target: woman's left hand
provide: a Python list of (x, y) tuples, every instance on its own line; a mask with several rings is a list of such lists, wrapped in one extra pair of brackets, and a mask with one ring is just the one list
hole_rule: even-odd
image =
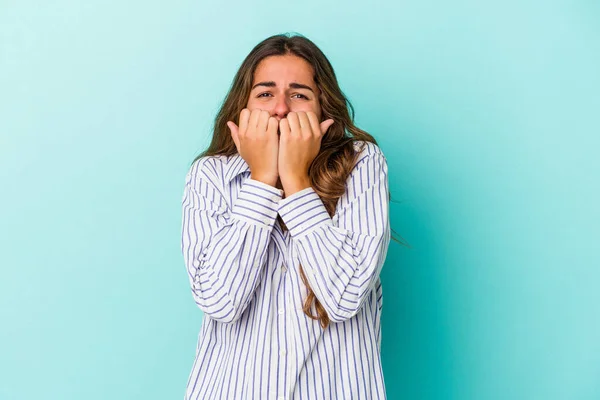
[(313, 160), (318, 154), (320, 150), (322, 137), (335, 120), (328, 119), (320, 123), (315, 113), (311, 111), (300, 111), (298, 112), (289, 112), (287, 116), (279, 121), (280, 136), (279, 141), (278, 166), (279, 177), (286, 197), (298, 191), (311, 186), (308, 174), (308, 170)]

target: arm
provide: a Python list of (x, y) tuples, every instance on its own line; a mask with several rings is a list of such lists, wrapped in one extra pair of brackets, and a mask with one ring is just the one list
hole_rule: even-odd
[(359, 311), (378, 278), (384, 263), (390, 239), (389, 214), (389, 198), (386, 159), (382, 153), (376, 152), (367, 156), (353, 169), (348, 180), (349, 187), (337, 204), (341, 207), (332, 219), (329, 215), (322, 201), (311, 186), (282, 199), (279, 203), (279, 212), (288, 229), (297, 249), (299, 259), (311, 288), (333, 322), (339, 322), (349, 319)]
[(221, 322), (228, 323), (238, 320), (249, 303), (258, 284), (265, 263), (270, 236), (277, 214), (277, 204), (282, 197), (283, 191), (260, 181), (249, 178), (244, 182), (230, 210), (225, 199), (213, 183), (221, 181), (213, 171), (218, 170), (206, 165), (206, 158), (193, 165), (187, 175), (182, 204), (182, 236), (181, 247), (190, 282), (193, 298), (200, 309), (212, 318)]

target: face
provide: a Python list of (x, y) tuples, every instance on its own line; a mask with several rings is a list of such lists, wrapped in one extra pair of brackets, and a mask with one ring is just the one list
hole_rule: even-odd
[(313, 79), (313, 68), (307, 61), (302, 58), (292, 55), (284, 56), (270, 56), (261, 60), (255, 71), (252, 88), (247, 105), (248, 110), (259, 109), (268, 111), (271, 116), (281, 120), (291, 111), (295, 112), (302, 111), (306, 112), (313, 111), (321, 122), (321, 109), (319, 101), (319, 91)]

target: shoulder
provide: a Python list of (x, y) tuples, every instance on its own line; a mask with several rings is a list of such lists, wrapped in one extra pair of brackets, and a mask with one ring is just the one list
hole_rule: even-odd
[[(365, 196), (377, 185), (382, 184), (387, 187), (387, 163), (384, 154), (378, 145), (374, 143), (366, 141), (355, 141), (353, 144), (357, 155), (355, 165), (346, 179), (344, 193), (337, 202), (335, 216), (341, 215), (353, 203), (358, 199)], [(365, 205), (368, 203), (361, 203)]]
[(224, 166), (227, 162), (227, 157), (222, 155), (215, 155), (211, 156), (205, 156), (195, 159), (188, 169), (186, 176), (186, 184), (198, 184), (201, 182), (205, 182), (214, 186), (216, 186), (223, 182)]
[[(355, 164), (354, 170), (360, 169), (364, 166), (370, 165), (379, 164), (387, 168), (387, 161), (383, 152), (377, 144), (366, 141), (358, 140), (353, 143), (355, 151), (358, 152)], [(370, 162), (368, 161), (376, 161), (376, 163)]]

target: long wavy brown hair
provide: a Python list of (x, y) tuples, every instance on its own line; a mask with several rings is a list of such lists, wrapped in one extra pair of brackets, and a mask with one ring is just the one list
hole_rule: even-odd
[[(312, 66), (314, 73), (314, 81), (320, 92), (319, 97), (323, 121), (331, 117), (335, 122), (322, 137), (320, 151), (309, 168), (309, 177), (313, 188), (320, 197), (330, 216), (333, 217), (338, 200), (344, 193), (346, 180), (354, 166), (359, 152), (354, 151), (354, 141), (360, 141), (377, 143), (374, 137), (354, 125), (354, 108), (339, 87), (333, 67), (320, 49), (310, 40), (299, 34), (278, 34), (267, 38), (256, 45), (243, 61), (234, 78), (231, 86), (214, 121), (213, 135), (209, 147), (194, 159), (195, 161), (204, 156), (224, 155), (229, 156), (236, 154), (237, 150), (227, 125), (227, 121), (235, 121), (239, 126), (239, 113), (247, 104), (255, 71), (260, 61), (269, 56), (293, 55), (303, 58)], [(303, 304), (303, 312), (311, 318), (319, 321), (322, 328), (326, 329), (330, 322), (329, 316), (310, 287), (301, 265), (299, 265), (300, 276), (307, 288), (307, 296)], [(288, 230), (279, 214), (276, 218), (283, 230)], [(317, 315), (313, 317), (311, 309), (314, 302)], [(402, 243), (392, 236), (395, 241)]]

